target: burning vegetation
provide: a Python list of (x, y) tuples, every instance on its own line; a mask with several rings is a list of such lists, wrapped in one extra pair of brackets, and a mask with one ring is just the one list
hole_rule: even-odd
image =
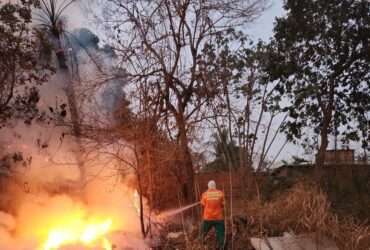
[[(57, 197), (55, 203), (43, 208), (44, 213), (39, 215), (35, 214), (32, 215), (31, 223), (37, 227), (35, 228), (20, 228), (20, 235), (24, 234), (26, 238), (29, 235), (34, 235), (39, 239), (40, 245), (39, 250), (45, 250), (62, 249), (67, 246), (74, 246), (84, 248), (98, 247), (107, 250), (111, 250), (112, 245), (107, 238), (114, 228), (112, 224), (113, 222), (109, 215), (96, 216), (89, 214), (88, 209), (78, 204), (68, 204), (67, 198), (61, 197)], [(35, 208), (30, 207), (28, 211), (33, 211)], [(32, 226), (30, 225), (25, 225), (25, 227)], [(62, 210), (59, 208), (65, 208)]]
[[(134, 190), (125, 187), (126, 185), (120, 184), (113, 190), (107, 191), (107, 180), (103, 182), (96, 182), (90, 183), (86, 190), (84, 203), (78, 196), (64, 192), (64, 194), (50, 194), (45, 191), (30, 190), (25, 194), (23, 190), (19, 190), (15, 215), (7, 213), (2, 213), (0, 217), (1, 223), (0, 239), (1, 239), (0, 247), (3, 249), (24, 249), (47, 250), (76, 249), (99, 249), (110, 250), (117, 242), (123, 246), (130, 246), (137, 239), (139, 246), (145, 247), (144, 241), (140, 240), (139, 213), (136, 205), (138, 201)], [(126, 236), (128, 233), (130, 237)]]

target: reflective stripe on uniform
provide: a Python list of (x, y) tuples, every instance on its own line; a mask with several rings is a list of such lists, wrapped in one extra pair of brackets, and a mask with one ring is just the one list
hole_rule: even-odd
[(206, 194), (206, 199), (209, 200), (217, 200), (221, 198), (222, 197), (222, 193), (220, 192), (214, 192), (208, 191)]

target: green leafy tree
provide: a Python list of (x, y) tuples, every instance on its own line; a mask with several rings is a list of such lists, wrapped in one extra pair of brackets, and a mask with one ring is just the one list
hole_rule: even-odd
[(314, 130), (312, 134), (321, 136), (317, 159), (317, 166), (323, 165), (325, 158), (325, 151), (328, 145), (328, 135), (334, 132), (339, 133), (351, 140), (359, 140), (357, 129), (361, 124), (364, 114), (369, 110), (370, 82), (370, 2), (366, 0), (337, 0), (317, 1), (307, 0), (301, 1), (287, 0), (284, 7), (287, 12), (286, 16), (278, 19), (274, 30), (275, 34), (269, 46), (269, 62), (266, 68), (271, 81), (278, 81), (276, 92), (277, 96), (281, 98), (281, 107), (290, 115), (284, 126), (290, 139), (295, 140), (300, 139), (306, 136), (305, 131)]
[(36, 1), (22, 1), (19, 3), (0, 3), (0, 127), (5, 125), (12, 118), (18, 118), (23, 119), (28, 125), (35, 117), (41, 117), (37, 105), (40, 98), (39, 95), (38, 86), (47, 81), (51, 68), (40, 63), (38, 59), (39, 53), (35, 48), (37, 48), (37, 40), (35, 34), (30, 26), (32, 17), (31, 12), (31, 8), (35, 6)]

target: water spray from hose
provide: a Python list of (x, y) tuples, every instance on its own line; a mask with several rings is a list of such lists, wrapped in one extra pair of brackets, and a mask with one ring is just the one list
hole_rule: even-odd
[(174, 216), (192, 208), (200, 204), (200, 202), (195, 202), (195, 203), (188, 205), (175, 209), (166, 211), (162, 213), (157, 216), (158, 218), (163, 219)]

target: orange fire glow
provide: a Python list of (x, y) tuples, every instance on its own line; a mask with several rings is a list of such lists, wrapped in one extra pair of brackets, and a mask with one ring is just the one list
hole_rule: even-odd
[(112, 230), (112, 219), (106, 219), (94, 218), (84, 219), (81, 215), (83, 213), (75, 213), (55, 221), (51, 223), (50, 228), (45, 229), (46, 240), (44, 242), (40, 250), (58, 250), (64, 246), (75, 245), (83, 246), (87, 248), (98, 247), (105, 250), (112, 250), (111, 244), (107, 238), (107, 234)]
[[(8, 223), (9, 233), (2, 233), (0, 224), (0, 250), (11, 249), (59, 250), (112, 250), (114, 245), (123, 246), (134, 246), (138, 249), (145, 249), (146, 245), (141, 240), (140, 228), (138, 221), (138, 215), (135, 208), (136, 200), (133, 190), (124, 186), (107, 191), (104, 187), (105, 182), (100, 185), (95, 182), (93, 186), (87, 186), (84, 201), (82, 201), (77, 197), (65, 194), (51, 195), (45, 192), (33, 193), (21, 200), (16, 216), (13, 223)], [(131, 238), (127, 238), (129, 234)]]

